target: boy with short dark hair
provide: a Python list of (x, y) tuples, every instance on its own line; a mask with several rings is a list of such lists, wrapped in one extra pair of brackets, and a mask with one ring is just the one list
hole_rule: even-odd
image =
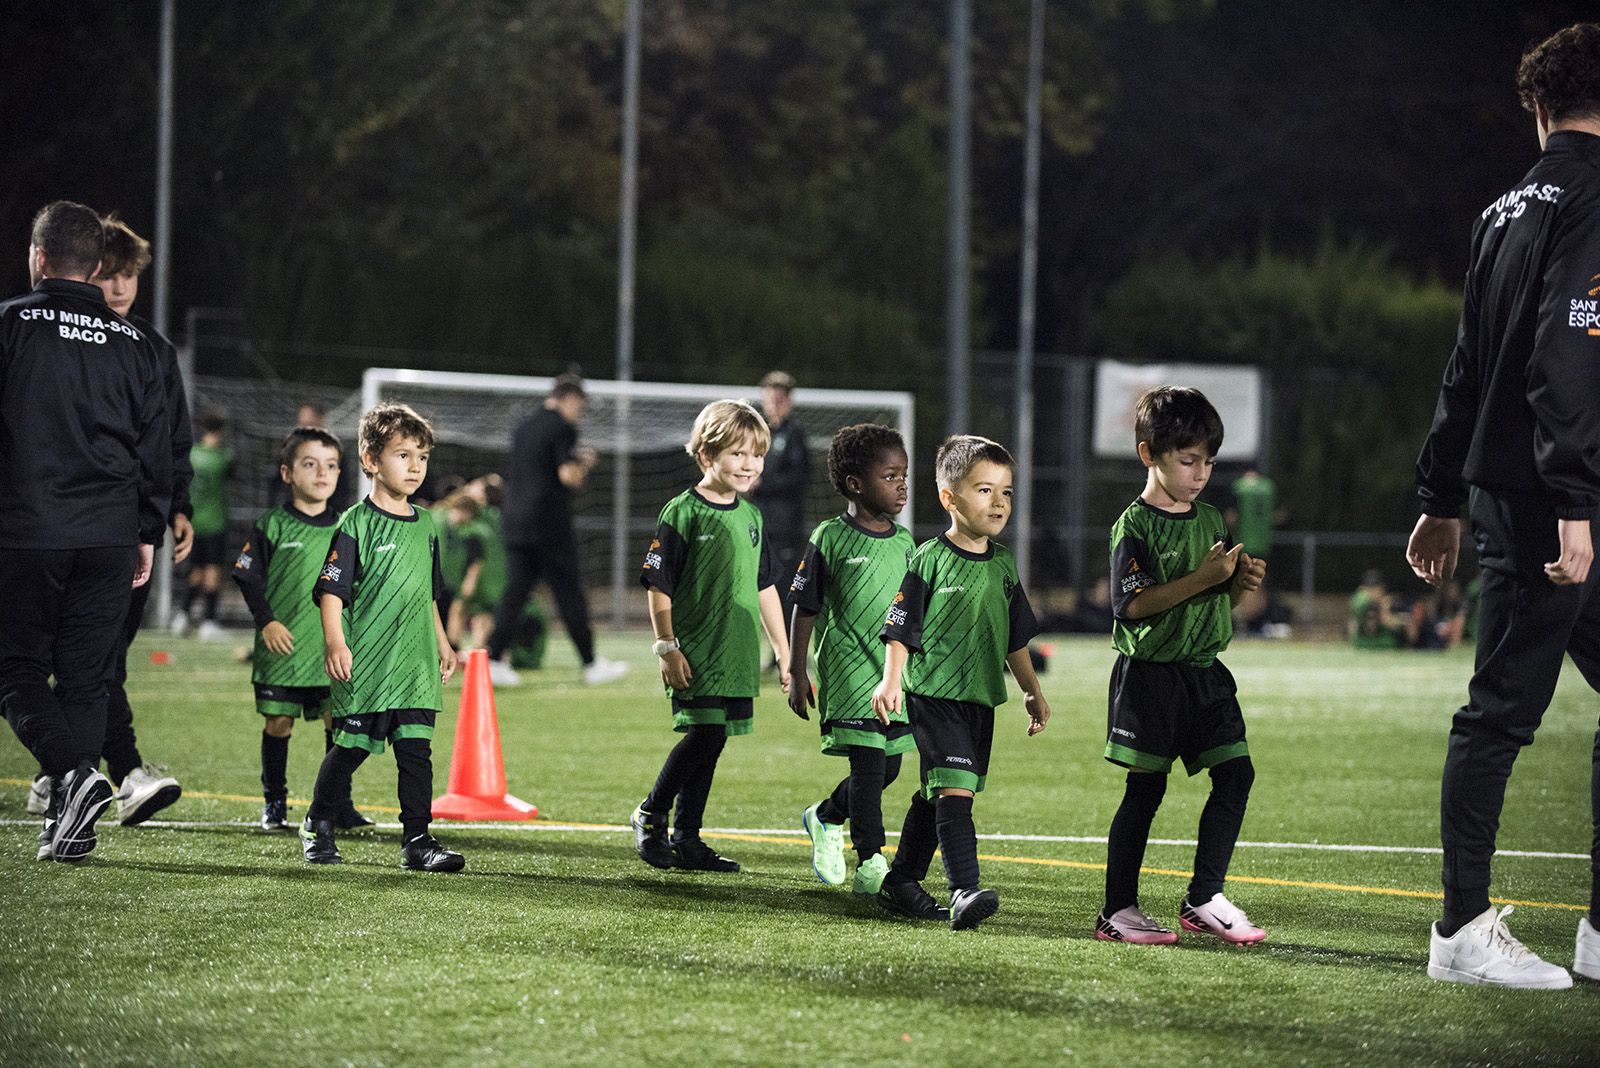
[[(808, 705), (819, 708), (822, 753), (849, 759), (849, 772), (827, 798), (805, 809), (801, 822), (813, 844), (813, 870), (824, 884), (844, 883), (843, 825), (848, 819), (858, 860), (853, 886), (855, 894), (877, 895), (888, 869), (882, 813), (882, 792), (898, 777), (902, 755), (916, 746), (903, 710), (895, 712), (886, 726), (872, 713), (871, 696), (883, 671), (882, 619), (903, 578), (915, 544), (909, 531), (893, 521), (906, 505), (908, 457), (900, 434), (886, 425), (864, 424), (844, 427), (835, 434), (828, 453), (828, 478), (848, 503), (844, 514), (821, 523), (812, 534), (791, 582), (789, 706), (803, 719)], [(814, 691), (808, 678), (807, 653), (815, 629), (819, 687)]]
[(330, 678), (334, 735), (317, 779), (312, 805), (300, 832), (307, 861), (322, 864), (342, 862), (335, 841), (335, 819), (350, 800), (352, 775), (368, 755), (394, 745), (402, 826), (402, 866), (414, 870), (453, 872), (465, 867), (463, 856), (443, 848), (429, 833), (432, 788), (431, 741), (442, 704), (442, 685), (455, 671), (456, 658), (436, 607), (442, 584), (437, 534), (431, 514), (409, 502), (425, 477), (434, 436), (431, 425), (406, 404), (382, 403), (363, 415), (358, 434), (361, 463), (373, 482), (372, 494), (344, 513), (311, 596), (319, 605), (326, 672)]
[[(203, 639), (215, 639), (221, 632), (217, 622), (218, 599), (222, 568), (226, 562), (226, 538), (229, 514), (228, 484), (233, 472), (234, 456), (223, 440), (228, 423), (223, 415), (212, 411), (199, 419), (200, 439), (191, 447), (190, 458), (192, 473), (190, 492), (194, 538), (183, 611), (174, 621), (175, 632), (182, 633), (192, 624), (197, 624), (197, 635)], [(201, 617), (195, 619), (195, 602), (201, 600)]]
[[(325, 753), (333, 744), (328, 681), (322, 660), (320, 619), (315, 605), (307, 596), (322, 570), (339, 517), (328, 505), (339, 483), (341, 442), (328, 431), (304, 425), (288, 433), (280, 451), (279, 475), (290, 490), (290, 502), (272, 507), (258, 519), (232, 570), (257, 629), (252, 659), (256, 710), (265, 719), (261, 741), (261, 778), (264, 800), (260, 826), (268, 832), (288, 831), (286, 770), (289, 740), (297, 718), (321, 719), (325, 727)], [(334, 819), (341, 829), (369, 826), (373, 823), (347, 805)]]
[[(972, 929), (999, 910), (998, 894), (980, 887), (976, 835), (972, 817), (974, 795), (986, 786), (996, 707), (1008, 699), (1004, 673), (1008, 666), (1023, 692), (1030, 737), (1044, 729), (1051, 714), (1026, 648), (1039, 629), (1010, 551), (992, 540), (1003, 531), (1011, 511), (1013, 461), (1006, 448), (974, 434), (947, 438), (935, 456), (940, 503), (951, 516), (950, 529), (916, 549), (881, 631), (886, 648), (883, 677), (872, 697), (872, 708), (884, 725), (904, 706), (920, 753), (921, 785), (906, 815), (896, 859), (880, 889), (879, 902), (889, 912), (916, 919), (949, 919), (953, 929)], [(946, 912), (920, 886), (937, 846), (942, 852), (952, 901)]]
[(1143, 393), (1136, 406), (1135, 433), (1138, 456), (1147, 470), (1146, 486), (1111, 531), (1113, 642), (1119, 654), (1112, 673), (1105, 759), (1129, 769), (1124, 797), (1109, 832), (1105, 906), (1096, 920), (1096, 938), (1140, 944), (1171, 944), (1179, 937), (1139, 909), (1137, 889), (1144, 850), (1174, 760), (1181, 758), (1190, 775), (1209, 768), (1213, 789), (1201, 816), (1193, 877), (1180, 909), (1181, 927), (1238, 944), (1259, 942), (1266, 934), (1222, 894), (1227, 868), (1239, 833), (1254, 775), (1233, 677), (1216, 657), (1231, 641), (1231, 607), (1265, 580), (1266, 562), (1248, 556), (1231, 539), (1218, 509), (1196, 500), (1209, 479), (1224, 436), (1221, 417), (1198, 389), (1162, 386)]
[[(653, 646), (671, 702), (674, 728), (685, 737), (671, 750), (649, 794), (629, 818), (640, 858), (654, 867), (730, 873), (740, 871), (738, 863), (719, 855), (700, 838), (702, 818), (716, 768), (727, 737), (751, 733), (761, 670), (760, 630), (764, 629), (780, 664), (780, 684), (789, 689), (789, 656), (771, 554), (764, 537), (761, 513), (743, 497), (761, 474), (771, 437), (764, 419), (745, 401), (727, 400), (710, 403), (697, 416), (686, 449), (703, 471), (699, 483), (666, 503), (641, 570), (656, 640)], [(676, 812), (669, 841), (668, 820), (676, 799)]]

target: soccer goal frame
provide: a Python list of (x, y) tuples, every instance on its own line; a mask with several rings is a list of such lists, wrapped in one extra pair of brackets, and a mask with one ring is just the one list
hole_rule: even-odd
[[(727, 398), (748, 400), (759, 407), (760, 387), (751, 385), (626, 381), (585, 379), (584, 388), (592, 401), (610, 401), (615, 411), (604, 435), (584, 434), (584, 442), (616, 464), (611, 490), (610, 573), (613, 624), (624, 625), (630, 596), (635, 590), (630, 539), (636, 537), (629, 515), (633, 478), (631, 457), (648, 447), (637, 430), (633, 405), (652, 401), (696, 405)], [(372, 367), (362, 374), (361, 403), (363, 412), (388, 397), (405, 399), (406, 387), (462, 393), (483, 393), (539, 401), (554, 385), (554, 377)], [(806, 412), (861, 410), (863, 419), (890, 413), (916, 469), (914, 396), (909, 392), (797, 387), (793, 394), (796, 415), (808, 429), (814, 471), (825, 466), (825, 455), (832, 430), (806, 423)], [(903, 515), (908, 525), (913, 512), (914, 479)], [(454, 433), (447, 424), (436, 427), (442, 441), (450, 441)], [(682, 440), (688, 439), (689, 423), (682, 423)]]

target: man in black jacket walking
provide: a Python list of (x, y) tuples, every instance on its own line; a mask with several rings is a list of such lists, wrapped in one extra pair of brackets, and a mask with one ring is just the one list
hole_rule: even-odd
[[(1515, 987), (1565, 988), (1573, 981), (1564, 968), (1543, 961), (1513, 938), (1489, 901), (1490, 868), (1507, 782), (1520, 748), (1530, 743), (1554, 692), (1564, 656), (1569, 654), (1589, 684), (1600, 691), (1600, 571), (1592, 568), (1591, 528), (1600, 507), (1600, 23), (1570, 26), (1531, 49), (1522, 59), (1517, 81), (1523, 105), (1534, 113), (1543, 156), (1521, 182), (1486, 209), (1476, 224), (1457, 343), (1446, 367), (1435, 418), (1417, 464), (1422, 513), (1409, 540), (1408, 561), (1419, 576), (1436, 585), (1454, 572), (1460, 543), (1460, 507), (1468, 504), (1483, 580), (1476, 664), (1467, 704), (1454, 715), (1443, 776), (1441, 806), (1445, 916), (1433, 928), (1428, 973), (1435, 979)], [(1592, 775), (1595, 883), (1589, 915), (1579, 922), (1574, 968), (1600, 980), (1600, 739), (1597, 734)]]
[(154, 551), (166, 526), (171, 490), (170, 434), (162, 381), (148, 337), (108, 308), (100, 288), (89, 283), (103, 259), (104, 235), (99, 215), (82, 205), (59, 201), (45, 207), (34, 219), (29, 261), (34, 291), (0, 305), (0, 501), (0, 588), (6, 591), (7, 607), (0, 615), (0, 706), (17, 736), (55, 781), (40, 843), (39, 858), (75, 862), (95, 848), (95, 822), (113, 797), (110, 784), (97, 769), (104, 739), (108, 684), (133, 587), (148, 582)]

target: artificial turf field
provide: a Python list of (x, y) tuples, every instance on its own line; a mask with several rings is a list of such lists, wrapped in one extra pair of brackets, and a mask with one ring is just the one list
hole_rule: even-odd
[[(316, 869), (302, 862), (295, 838), (258, 833), (258, 729), (245, 668), (231, 661), (232, 644), (140, 637), (129, 688), (145, 758), (171, 765), (187, 793), (165, 816), (189, 825), (123, 829), (106, 819), (99, 851), (80, 867), (32, 861), (37, 828), (22, 811), (31, 764), (9, 731), (0, 742), (1, 1058), (5, 1064), (703, 1064), (1350, 1063), (1600, 1063), (1600, 983), (1560, 992), (1514, 992), (1435, 983), (1425, 977), (1428, 925), (1438, 909), (1436, 853), (1313, 850), (1305, 844), (1436, 847), (1438, 783), (1449, 716), (1462, 697), (1471, 654), (1359, 653), (1335, 645), (1238, 643), (1225, 658), (1239, 680), (1258, 774), (1243, 838), (1298, 847), (1240, 846), (1228, 894), (1270, 932), (1266, 944), (1241, 950), (1188, 934), (1176, 948), (1110, 945), (1091, 935), (1102, 889), (1103, 843), (1011, 838), (980, 842), (985, 884), (1000, 891), (1002, 912), (974, 933), (898, 922), (812, 875), (798, 814), (836, 782), (846, 763), (817, 753), (815, 724), (796, 721), (772, 685), (758, 702), (756, 734), (729, 741), (711, 798), (706, 825), (737, 830), (712, 841), (745, 867), (734, 877), (656, 871), (637, 861), (623, 826), (673, 740), (642, 636), (604, 640), (602, 653), (632, 658), (636, 672), (620, 684), (586, 689), (564, 640), (531, 684), (496, 695), (512, 791), (542, 806), (541, 822), (586, 828), (434, 828), (469, 859), (465, 874), (433, 877), (398, 869), (398, 827), (341, 838), (344, 866)], [(989, 785), (974, 812), (980, 835), (1102, 836), (1120, 796), (1121, 774), (1100, 759), (1110, 649), (1098, 640), (1058, 640), (1045, 682), (1055, 715), (1047, 732), (1028, 740), (1018, 703), (1001, 708)], [(1589, 765), (1599, 701), (1569, 666), (1537, 741), (1517, 763), (1499, 841), (1502, 850), (1587, 854)], [(1568, 966), (1590, 874), (1585, 858), (1500, 856), (1494, 898), (1518, 903), (1512, 931), (1544, 957)], [(1175, 925), (1191, 847), (1151, 844), (1141, 893), (1145, 909)], [(1206, 790), (1205, 778), (1173, 782), (1152, 834), (1191, 839)], [(291, 817), (302, 815), (322, 746), (320, 725), (305, 724), (290, 749)], [(370, 759), (355, 781), (356, 803), (386, 823), (395, 820), (393, 760)], [(452, 685), (435, 750), (436, 794), (444, 791), (458, 688)], [(885, 802), (886, 823), (897, 828), (910, 784), (898, 782)], [(148, 662), (154, 649), (171, 650), (169, 666)], [(927, 886), (944, 895), (937, 861)]]

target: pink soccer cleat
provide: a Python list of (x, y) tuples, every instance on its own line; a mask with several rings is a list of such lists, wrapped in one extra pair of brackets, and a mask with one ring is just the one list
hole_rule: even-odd
[(1108, 918), (1103, 912), (1097, 916), (1095, 935), (1098, 940), (1117, 941), (1141, 945), (1162, 945), (1175, 944), (1180, 939), (1177, 933), (1162, 926), (1146, 914), (1136, 905), (1130, 905), (1116, 912)]
[(1266, 939), (1266, 931), (1251, 924), (1246, 914), (1218, 892), (1207, 901), (1198, 905), (1191, 904), (1185, 897), (1180, 909), (1180, 924), (1184, 930), (1212, 935), (1232, 944), (1253, 944)]

